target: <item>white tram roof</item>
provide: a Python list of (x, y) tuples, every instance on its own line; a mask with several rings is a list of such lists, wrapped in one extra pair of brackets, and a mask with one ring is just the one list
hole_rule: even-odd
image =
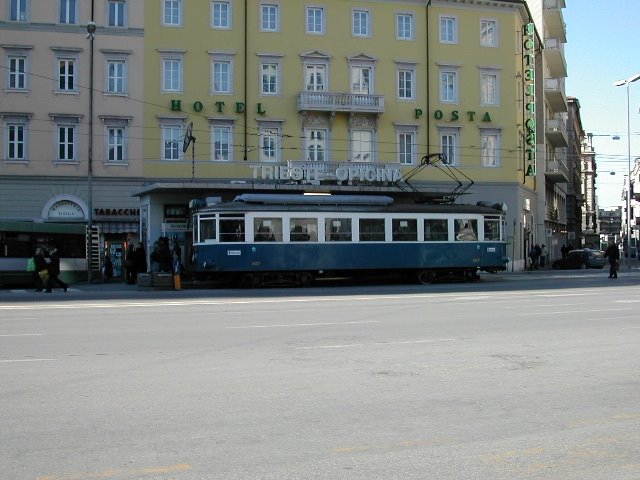
[(394, 203), (393, 197), (369, 195), (307, 195), (285, 194), (243, 194), (234, 198), (233, 202), (213, 204), (199, 209), (198, 212), (224, 212), (245, 213), (256, 211), (326, 212), (335, 211), (405, 213), (433, 213), (456, 214), (474, 214), (495, 215), (505, 213), (493, 206), (484, 205), (450, 204), (446, 205), (438, 204)]

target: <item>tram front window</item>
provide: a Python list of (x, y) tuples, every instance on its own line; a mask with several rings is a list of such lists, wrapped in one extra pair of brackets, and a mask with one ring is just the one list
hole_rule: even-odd
[(500, 218), (485, 218), (484, 223), (484, 241), (500, 241)]

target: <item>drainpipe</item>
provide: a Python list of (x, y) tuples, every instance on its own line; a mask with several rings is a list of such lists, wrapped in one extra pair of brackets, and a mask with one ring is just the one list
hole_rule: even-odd
[(244, 153), (243, 160), (247, 162), (248, 146), (248, 107), (247, 102), (248, 80), (248, 0), (245, 0), (244, 7), (244, 104), (245, 108), (243, 113), (244, 117)]

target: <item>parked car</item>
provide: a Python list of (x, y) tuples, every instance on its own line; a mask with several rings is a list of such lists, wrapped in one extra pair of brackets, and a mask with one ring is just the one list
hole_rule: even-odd
[(555, 269), (575, 269), (598, 268), (603, 268), (607, 262), (603, 251), (584, 248), (569, 251), (566, 258), (553, 261), (552, 268)]

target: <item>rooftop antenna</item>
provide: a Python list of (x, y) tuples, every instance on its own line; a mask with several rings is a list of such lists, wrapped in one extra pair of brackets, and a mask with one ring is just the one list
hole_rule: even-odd
[(183, 142), (183, 153), (187, 153), (186, 152), (191, 144), (192, 148), (192, 182), (195, 178), (195, 147), (196, 137), (193, 136), (193, 122), (190, 122), (186, 130)]

